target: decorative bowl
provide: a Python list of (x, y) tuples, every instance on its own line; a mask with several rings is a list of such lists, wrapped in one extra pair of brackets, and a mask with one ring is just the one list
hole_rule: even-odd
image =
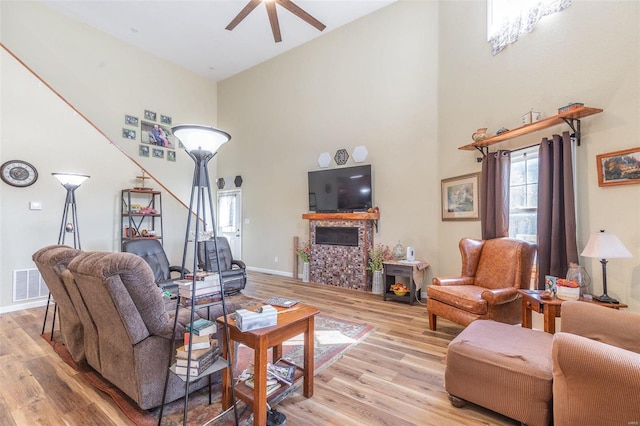
[(403, 296), (407, 294), (408, 292), (409, 291), (394, 290), (392, 291), (396, 294), (395, 295), (399, 296)]

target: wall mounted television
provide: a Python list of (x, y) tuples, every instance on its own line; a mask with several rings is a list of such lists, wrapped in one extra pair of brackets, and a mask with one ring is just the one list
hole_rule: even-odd
[(309, 207), (309, 211), (321, 213), (344, 212), (361, 212), (373, 207), (373, 197), (371, 173), (371, 165), (349, 167), (314, 171), (308, 171)]

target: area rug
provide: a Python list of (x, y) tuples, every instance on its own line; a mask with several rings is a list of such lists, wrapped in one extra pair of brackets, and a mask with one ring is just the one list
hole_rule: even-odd
[[(338, 360), (351, 348), (364, 339), (374, 328), (369, 326), (318, 314), (315, 319), (315, 344), (314, 348), (315, 374), (325, 369)], [(63, 344), (49, 338), (49, 333), (42, 335), (50, 343), (61, 358), (74, 369), (81, 373), (83, 378), (94, 387), (106, 393), (133, 423), (140, 426), (158, 425), (159, 409), (149, 410), (142, 410), (127, 396), (100, 375), (85, 362), (75, 363)], [(236, 424), (233, 410), (219, 418), (215, 418), (222, 412), (221, 397), (220, 374), (212, 375), (212, 404), (208, 405), (209, 395), (206, 388), (192, 393), (189, 397), (188, 425), (203, 425), (212, 424), (226, 426)], [(162, 421), (163, 425), (179, 425), (183, 423), (184, 400), (180, 399), (165, 405)], [(299, 335), (283, 343), (283, 356), (301, 366), (303, 362), (303, 335)], [(238, 349), (235, 369), (237, 374), (243, 370), (253, 358), (253, 350), (242, 345)], [(251, 424), (252, 412), (239, 400), (237, 407), (240, 425)], [(260, 301), (240, 294), (228, 298), (228, 301), (238, 302), (243, 308), (261, 303)], [(282, 393), (271, 403), (276, 404), (292, 393), (300, 391), (301, 380)], [(236, 386), (245, 386), (240, 383)]]

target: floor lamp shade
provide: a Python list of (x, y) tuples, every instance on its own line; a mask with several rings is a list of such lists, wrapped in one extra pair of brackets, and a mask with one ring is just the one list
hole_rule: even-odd
[(219, 129), (210, 126), (200, 125), (186, 124), (172, 127), (172, 132), (180, 141), (189, 153), (195, 150), (206, 151), (215, 154), (222, 145), (230, 140), (231, 136), (227, 133)]
[(596, 300), (607, 303), (618, 303), (618, 300), (612, 298), (607, 295), (607, 280), (606, 271), (607, 259), (626, 258), (631, 258), (632, 255), (615, 234), (609, 233), (603, 230), (592, 233), (581, 255), (585, 257), (600, 259), (602, 265), (603, 285), (603, 294), (600, 296), (593, 296)]

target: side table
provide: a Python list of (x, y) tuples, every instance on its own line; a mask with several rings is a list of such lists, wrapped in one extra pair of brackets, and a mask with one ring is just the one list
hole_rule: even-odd
[[(227, 336), (223, 333), (223, 353), (227, 353), (227, 348), (231, 348), (231, 356), (230, 365), (235, 365), (235, 346), (232, 342), (242, 343), (254, 350), (254, 390), (243, 384), (234, 386), (236, 396), (244, 401), (248, 406), (252, 407), (254, 415), (254, 426), (265, 426), (267, 419), (267, 404), (266, 385), (268, 354), (269, 348), (273, 348), (272, 355), (273, 364), (282, 357), (282, 346), (283, 342), (304, 332), (304, 366), (296, 370), (303, 370), (303, 395), (308, 398), (313, 395), (314, 385), (314, 332), (315, 316), (320, 312), (317, 308), (299, 303), (290, 308), (275, 307), (278, 311), (277, 325), (244, 332), (239, 331), (232, 313), (227, 316), (229, 335), (231, 342), (227, 341)], [(223, 371), (222, 378), (222, 404), (224, 410), (232, 405), (231, 385), (232, 375), (232, 368), (228, 368)], [(280, 393), (284, 387), (269, 396), (269, 400)], [(215, 321), (219, 324), (224, 324), (224, 317), (220, 317)], [(296, 374), (296, 380), (301, 377)], [(254, 310), (257, 306), (248, 310)]]
[[(406, 302), (413, 306), (416, 297), (416, 291), (421, 288), (424, 276), (424, 272), (429, 266), (428, 262), (420, 261), (387, 261), (382, 263), (385, 277), (385, 288), (383, 294), (383, 300), (392, 300)], [(396, 281), (395, 277), (409, 277), (409, 293), (402, 296), (397, 295), (389, 289)], [(420, 284), (420, 287), (417, 287), (416, 283)]]
[[(552, 299), (544, 299), (540, 297), (542, 290), (527, 290), (519, 289), (518, 292), (522, 297), (522, 327), (528, 328), (532, 328), (532, 312), (542, 313), (544, 320), (544, 332), (555, 334), (555, 318), (561, 317), (561, 305), (565, 301), (554, 296)], [(591, 303), (615, 309), (626, 308), (629, 306), (622, 303), (615, 304), (605, 303), (594, 300), (587, 300), (581, 297), (579, 301), (587, 303)]]

